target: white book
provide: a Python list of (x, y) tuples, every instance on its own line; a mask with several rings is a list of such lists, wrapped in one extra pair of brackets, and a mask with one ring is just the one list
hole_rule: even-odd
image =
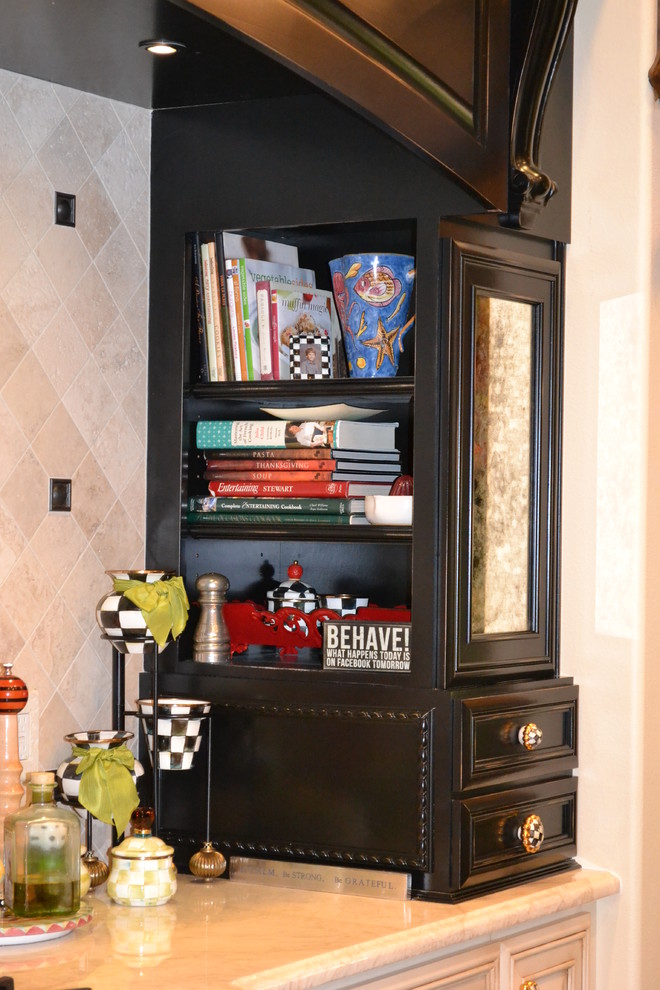
[(223, 231), (223, 248), (225, 257), (249, 257), (277, 263), (287, 264), (297, 266), (299, 262), (297, 246), (263, 238), (238, 231)]
[(206, 339), (209, 373), (209, 382), (218, 382), (218, 371), (216, 349), (216, 341), (211, 284), (212, 274), (209, 247), (209, 243), (203, 242), (200, 245), (200, 252), (202, 271), (202, 283), (205, 315)]

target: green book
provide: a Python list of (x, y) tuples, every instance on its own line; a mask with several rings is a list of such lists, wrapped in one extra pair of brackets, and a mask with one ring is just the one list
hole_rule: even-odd
[(218, 511), (206, 512), (188, 511), (186, 520), (190, 523), (201, 523), (212, 526), (221, 524), (230, 525), (258, 524), (315, 525), (369, 525), (365, 515), (360, 513), (334, 514), (322, 513), (260, 512), (250, 513), (222, 512)]
[(249, 307), (247, 278), (244, 258), (238, 258), (239, 272), (239, 280), (242, 312), (243, 316), (243, 325), (242, 329), (245, 347), (248, 380), (253, 381), (260, 378), (260, 374), (255, 376), (255, 355), (253, 349), (253, 335), (251, 325), (251, 319)]
[(221, 513), (230, 514), (271, 513), (322, 515), (364, 514), (364, 498), (343, 498), (339, 497), (317, 498), (286, 498), (282, 499), (265, 497), (244, 498), (238, 497), (204, 496), (206, 497), (189, 497), (187, 507), (188, 511), (210, 515)]

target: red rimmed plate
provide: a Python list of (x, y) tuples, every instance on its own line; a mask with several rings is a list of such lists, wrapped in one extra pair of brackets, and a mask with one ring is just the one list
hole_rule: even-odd
[(50, 940), (64, 936), (87, 924), (92, 919), (92, 910), (87, 906), (83, 906), (75, 914), (63, 916), (56, 919), (52, 918), (45, 918), (29, 919), (16, 917), (6, 911), (0, 912), (0, 946), (26, 944)]

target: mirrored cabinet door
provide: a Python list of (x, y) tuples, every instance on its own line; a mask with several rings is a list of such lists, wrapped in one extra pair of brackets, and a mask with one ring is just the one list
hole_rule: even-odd
[(450, 390), (454, 415), (451, 440), (453, 489), (449, 493), (449, 518), (454, 520), (449, 539), (447, 678), (450, 683), (465, 678), (556, 672), (556, 592), (557, 588), (559, 387), (560, 334), (558, 329), (560, 264), (556, 261), (452, 240), (445, 245), (451, 307)]

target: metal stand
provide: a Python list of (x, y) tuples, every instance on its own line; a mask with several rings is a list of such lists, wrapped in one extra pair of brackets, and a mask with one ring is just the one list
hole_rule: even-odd
[[(143, 657), (152, 656), (152, 690), (153, 712), (151, 717), (153, 724), (151, 745), (152, 765), (152, 794), (154, 814), (154, 820), (152, 828), (152, 834), (157, 836), (160, 817), (160, 771), (158, 755), (158, 736), (157, 732), (158, 714), (158, 650), (155, 640), (149, 640), (144, 643)], [(125, 717), (147, 718), (138, 711), (125, 710), (125, 653), (121, 653), (113, 647), (112, 653), (113, 685), (112, 703), (113, 711), (113, 729), (125, 729)]]

